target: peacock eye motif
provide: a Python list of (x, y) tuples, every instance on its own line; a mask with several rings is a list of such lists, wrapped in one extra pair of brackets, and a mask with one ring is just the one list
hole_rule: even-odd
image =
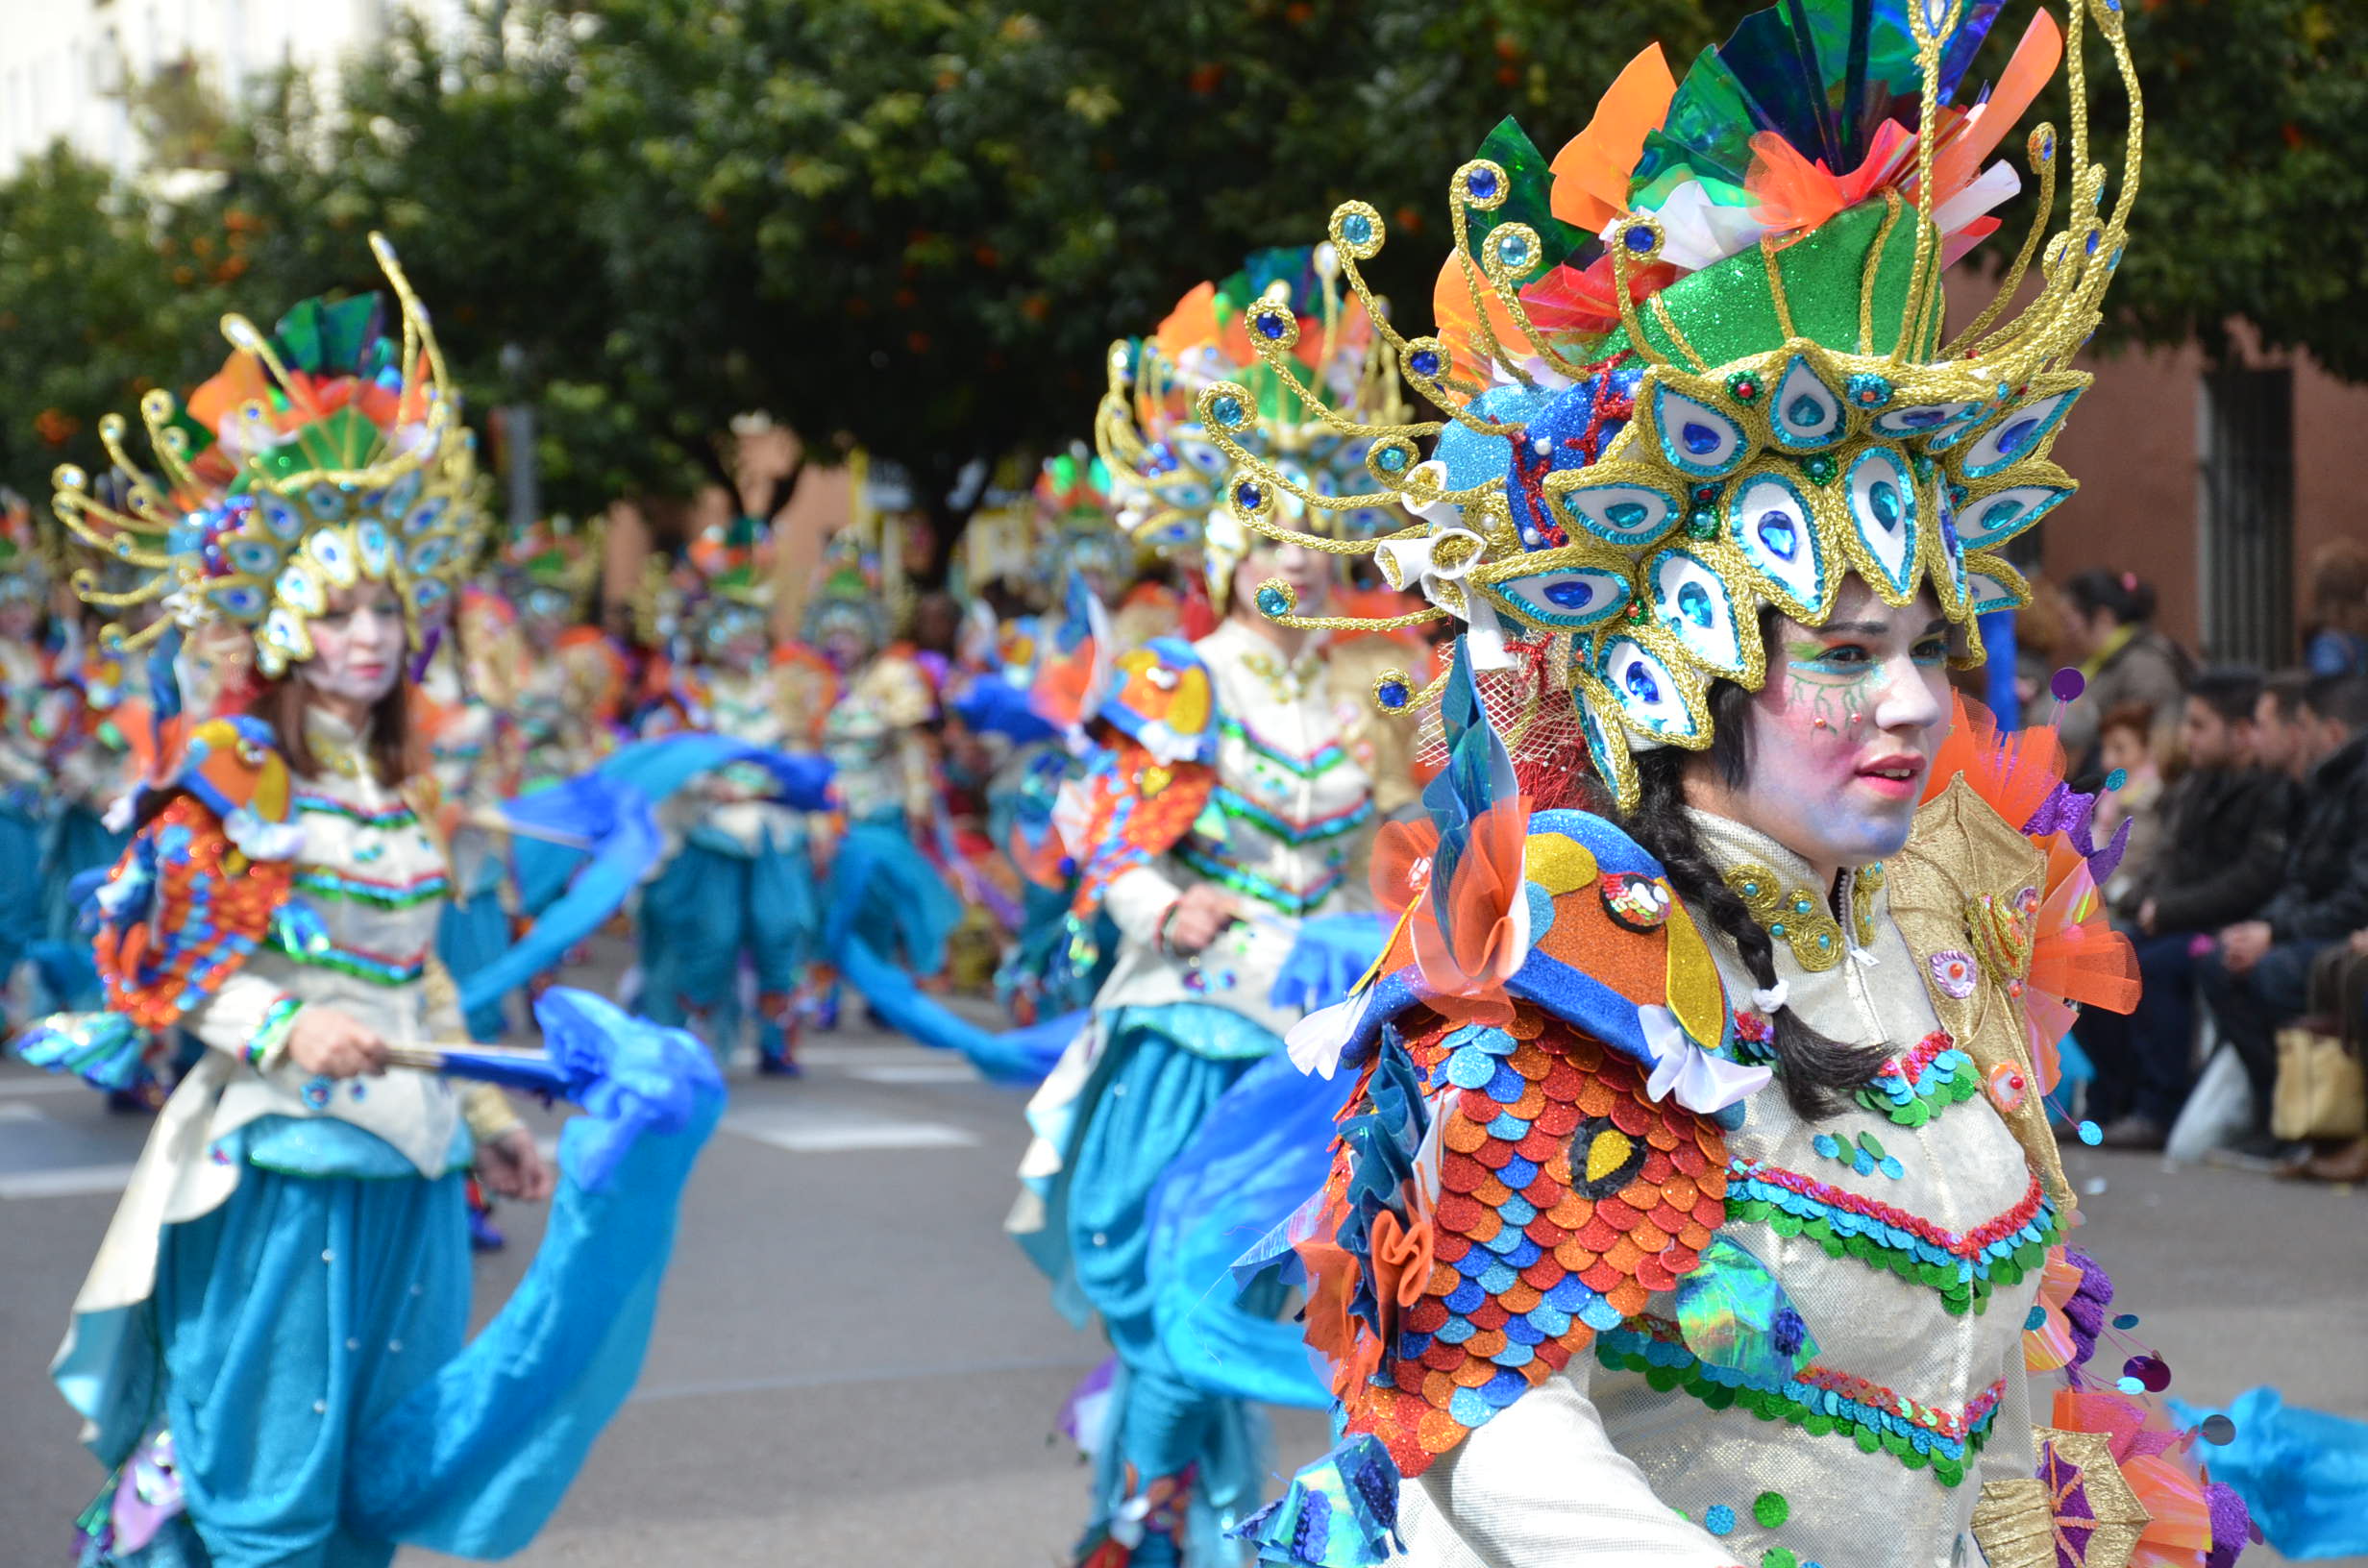
[(1650, 1146), (1641, 1137), (1634, 1137), (1614, 1124), (1610, 1117), (1592, 1117), (1583, 1122), (1571, 1135), (1568, 1146), (1571, 1189), (1585, 1197), (1597, 1200), (1617, 1195), (1638, 1178), (1650, 1153)]

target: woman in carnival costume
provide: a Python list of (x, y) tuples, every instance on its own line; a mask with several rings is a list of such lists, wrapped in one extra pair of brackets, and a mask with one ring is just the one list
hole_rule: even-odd
[[(471, 525), (474, 458), (432, 338), (389, 250), (373, 238), (403, 310), (400, 341), (382, 335), (377, 297), (301, 304), (268, 336), (234, 315), (223, 323), (235, 353), (185, 404), (157, 391), (141, 406), (162, 477), (136, 469), (118, 418), (101, 429), (126, 488), (120, 508), (99, 501), (81, 470), (60, 470), (57, 509), (74, 532), (152, 575), (130, 594), (76, 585), (111, 608), (160, 600), (181, 626), (234, 625), (252, 636), (259, 690), (247, 715), (202, 723), (135, 796), (136, 840), (97, 898), (109, 1012), (52, 1018), (19, 1046), (30, 1060), (104, 1074), (145, 1035), (185, 1030), (206, 1047), (162, 1109), (85, 1286), (52, 1373), (113, 1479), (82, 1519), (85, 1566), (384, 1568), (402, 1540), (469, 1556), (507, 1556), (532, 1536), (631, 1381), (650, 1323), (634, 1293), (654, 1293), (687, 1151), (611, 1140), (590, 1166), (578, 1158), (648, 1092), (688, 1094), (683, 1045), (657, 1040), (636, 1088), (594, 1097), (561, 1142), (571, 1217), (553, 1236), (599, 1226), (604, 1208), (635, 1223), (602, 1236), (602, 1258), (550, 1263), (465, 1351), (470, 1287), (462, 1181), (472, 1166), (519, 1198), (550, 1194), (553, 1174), (497, 1090), (456, 1090), (419, 1064), (462, 1028), (432, 949), (451, 876), (434, 832), (432, 781), (411, 770), (404, 674), (409, 637), (452, 586), (443, 575)], [(694, 1151), (717, 1107), (678, 1107)], [(674, 1163), (650, 1188), (651, 1159)]]
[[(779, 801), (773, 779), (752, 764), (735, 763), (714, 771), (666, 805), (664, 820), (673, 852), (640, 900), (642, 987), (649, 1017), (671, 1024), (695, 1018), (720, 1058), (728, 1057), (741, 1036), (740, 976), (743, 960), (753, 968), (759, 1072), (794, 1076), (802, 984), (819, 923), (805, 814)], [(746, 515), (702, 534), (689, 552), (697, 586), (670, 615), (679, 627), (666, 702), (645, 718), (645, 733), (684, 728), (711, 732), (769, 747), (809, 748), (817, 726), (811, 684), (778, 655), (772, 627), (773, 574), (770, 531)]]
[(576, 528), (565, 519), (536, 521), (514, 534), (502, 549), (497, 577), (516, 622), (515, 718), (523, 735), (525, 784), (530, 786), (576, 776), (594, 767), (618, 745), (630, 691), (627, 660), (612, 639), (591, 620), (605, 558), (604, 526)]
[[(1213, 380), (1245, 377), (1281, 393), (1223, 325), (1253, 300), (1294, 315), (1328, 403), (1358, 415), (1388, 417), (1389, 380), (1364, 304), (1342, 301), (1333, 280), (1301, 252), (1262, 254), (1247, 272), (1191, 293), (1153, 339), (1114, 347), (1112, 384), (1097, 421), (1122, 527), (1137, 541), (1199, 551), (1209, 597), (1226, 618), (1202, 639), (1117, 646), (1087, 721), (1101, 747), (1057, 808), (1056, 825), (1077, 873), (1069, 921), (1072, 966), (1093, 963), (1093, 921), (1105, 911), (1121, 937), (1115, 967), (1095, 1000), (1093, 1020), (1029, 1106), (1038, 1137), (1022, 1169), (1024, 1188), (1010, 1228), (1055, 1282), (1055, 1302), (1077, 1322), (1098, 1315), (1117, 1353), (1105, 1415), (1078, 1434), (1096, 1459), (1093, 1510), (1077, 1559), (1097, 1566), (1231, 1560), (1222, 1532), (1255, 1506), (1263, 1473), (1262, 1426), (1246, 1400), (1204, 1384), (1164, 1345), (1157, 1304), (1164, 1279), (1150, 1237), (1149, 1209), (1166, 1169), (1196, 1139), (1228, 1089), (1280, 1045), (1302, 1011), (1276, 984), (1305, 927), (1363, 904), (1363, 887), (1348, 874), (1370, 832), (1376, 791), (1391, 784), (1355, 760), (1356, 728), (1371, 723), (1369, 672), (1349, 670), (1323, 636), (1265, 622), (1252, 600), (1278, 572), (1309, 605), (1332, 584), (1334, 557), (1321, 547), (1253, 545), (1229, 507), (1222, 456), (1207, 442), (1191, 398)], [(1359, 456), (1312, 415), (1270, 432), (1272, 455), (1305, 474)]]
[[(821, 747), (831, 763), (841, 814), (825, 882), (825, 950), (834, 964), (843, 964), (845, 944), (853, 942), (910, 975), (934, 976), (945, 967), (948, 940), (962, 917), (961, 901), (922, 847), (939, 842), (939, 767), (931, 728), (939, 715), (935, 683), (910, 645), (892, 641), (883, 602), (897, 598), (891, 574), (859, 551), (860, 520), (833, 541), (823, 582), (806, 608), (805, 643), (837, 676), (838, 686), (822, 723)], [(817, 1000), (826, 1028), (836, 1020), (836, 978), (820, 992)]]
[[(1269, 1562), (1656, 1565), (2226, 1564), (2246, 1541), (2244, 1506), (2196, 1474), (2195, 1433), (2167, 1416), (2158, 1360), (2100, 1347), (2110, 1283), (2063, 1238), (2075, 1211), (2042, 1099), (2074, 1001), (2131, 1007), (2135, 973), (2093, 896), (2113, 851), (2094, 852), (2051, 735), (2007, 740), (1949, 700), (1947, 663), (1980, 658), (1973, 619), (2026, 593), (1994, 550), (2072, 493), (2047, 451), (2088, 377), (2069, 368), (2119, 256), (2138, 170), (2092, 164), (2080, 52), (2090, 21), (2137, 110), (2119, 14), (2108, 2), (2035, 20), (1978, 109), (1952, 103), (1995, 9), (1812, 1), (1753, 16), (1677, 83), (1648, 48), (1551, 165), (1509, 119), (1455, 175), (1437, 334), (1392, 345), (1443, 421), (1369, 429), (1373, 497), (1403, 500), (1428, 526), (1377, 546), (1383, 570), (1465, 624), (1455, 662), (1435, 694), (1450, 755), (1422, 822), (1390, 830), (1374, 876), (1401, 929), (1376, 973), (1293, 1039), (1295, 1059), (1353, 1083), (1328, 1184), (1260, 1254), (1307, 1287), (1307, 1339), (1332, 1368), (1343, 1442), (1244, 1531)], [(1939, 278), (2020, 182), (1989, 157), (2066, 55), (2073, 62), (2069, 227), (2049, 238), (2058, 135), (2031, 133), (2040, 213), (1993, 304), (1948, 338)], [(1246, 473), (1237, 497), (1263, 528), (1292, 481), (1257, 462), (1258, 418), (1237, 388), (1211, 387), (1198, 406)], [(1352, 276), (1384, 243), (1381, 217), (1351, 202), (1330, 223)], [(1528, 765), (1575, 726), (1592, 777)], [(1252, 307), (1250, 339), (1280, 365), (1295, 327)], [(2037, 289), (2006, 318), (2035, 256)]]
[(18, 498), (0, 510), (0, 986), (5, 986), (43, 932), (42, 825), (46, 798), (54, 783), (54, 756), (59, 706), (52, 694), (53, 653), (44, 641), (51, 576), (30, 510)]

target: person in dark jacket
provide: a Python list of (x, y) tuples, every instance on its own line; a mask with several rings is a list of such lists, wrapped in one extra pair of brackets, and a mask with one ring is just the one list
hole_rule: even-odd
[(2159, 806), (2160, 832), (2152, 857), (2121, 897), (2116, 915), (2135, 946), (2144, 985), (2137, 1010), (2126, 1018), (2095, 1010), (2083, 1017), (2078, 1038), (2097, 1065), (2087, 1113), (2102, 1124), (2108, 1147), (2160, 1148), (2187, 1092), (2191, 1076), (2196, 951), (2209, 944), (2210, 934), (2259, 910), (2276, 892), (2285, 865), (2292, 785), (2280, 773), (2255, 766), (2255, 714), (2263, 680), (2256, 670), (2209, 669), (2197, 677), (2183, 703), (2178, 733), (2186, 770), (2168, 789)]
[(2075, 780), (2089, 789), (2102, 771), (2096, 763), (2103, 716), (2126, 705), (2146, 704), (2158, 716), (2157, 752), (2167, 750), (2174, 715), (2194, 667), (2185, 652), (2151, 625), (2158, 600), (2152, 586), (2132, 573), (2093, 570), (2073, 576), (2060, 595), (2063, 653), (2076, 657), (2085, 686), (2080, 697), (2036, 713), (2037, 721), (2055, 723)]
[(2332, 674), (2312, 679), (2304, 695), (2307, 741), (2315, 759), (2306, 784), (2303, 809), (2278, 891), (2255, 918), (2226, 926), (2199, 971), (2207, 1005), (2245, 1065), (2254, 1092), (2256, 1131), (2243, 1152), (2273, 1155), (2279, 1148), (2266, 1130), (2276, 1070), (2275, 1031), (2306, 1011), (2310, 967), (2321, 951), (2368, 924), (2368, 677)]

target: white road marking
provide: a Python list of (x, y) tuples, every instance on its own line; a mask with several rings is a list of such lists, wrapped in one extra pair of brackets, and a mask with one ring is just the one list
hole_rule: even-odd
[(0, 1102), (0, 1121), (44, 1121), (49, 1120), (36, 1106)]
[(0, 1078), (0, 1098), (63, 1094), (79, 1091), (95, 1094), (100, 1092), (74, 1075), (54, 1076), (46, 1074), (37, 1077), (12, 1074)]
[(854, 1152), (877, 1150), (974, 1146), (979, 1140), (970, 1133), (953, 1125), (839, 1110), (826, 1110), (799, 1106), (756, 1107), (728, 1115), (721, 1123), (726, 1131), (792, 1152)]
[(119, 1191), (128, 1184), (135, 1167), (130, 1164), (70, 1167), (0, 1175), (0, 1201), (101, 1193)]
[(847, 1076), (865, 1082), (885, 1085), (921, 1085), (980, 1082), (979, 1075), (966, 1061), (942, 1061), (876, 1066), (850, 1066), (845, 1069)]
[(820, 1043), (801, 1046), (797, 1053), (800, 1064), (811, 1066), (848, 1067), (861, 1066), (908, 1065), (925, 1063), (942, 1063), (948, 1060), (948, 1053), (917, 1045), (872, 1046), (849, 1044)]

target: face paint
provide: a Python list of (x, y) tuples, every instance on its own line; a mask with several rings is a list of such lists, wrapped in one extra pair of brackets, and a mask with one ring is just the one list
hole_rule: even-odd
[(327, 612), (308, 623), (315, 653), (297, 668), (305, 680), (336, 707), (350, 710), (349, 716), (358, 716), (390, 692), (402, 674), (407, 637), (403, 619), (394, 592), (382, 582), (364, 581), (332, 595)]
[(1772, 836), (1827, 875), (1895, 853), (1906, 842), (1933, 754), (1945, 734), (1948, 629), (1928, 596), (1897, 610), (1884, 604), (1855, 577), (1845, 585), (1827, 625), (1813, 629), (1786, 619), (1776, 624), (1769, 677), (1750, 707), (1749, 776), (1722, 804), (1728, 814)]

